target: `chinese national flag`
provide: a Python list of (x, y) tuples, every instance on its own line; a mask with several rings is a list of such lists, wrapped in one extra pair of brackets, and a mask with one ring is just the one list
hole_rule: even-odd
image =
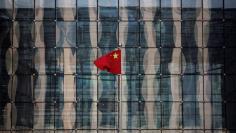
[(94, 61), (94, 63), (99, 69), (108, 71), (109, 72), (113, 74), (121, 74), (121, 51), (119, 48), (118, 50), (114, 50), (100, 57)]

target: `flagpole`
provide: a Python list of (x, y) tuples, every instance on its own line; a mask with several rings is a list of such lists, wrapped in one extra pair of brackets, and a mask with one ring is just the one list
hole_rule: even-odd
[[(118, 84), (119, 98), (119, 133), (122, 133), (122, 86), (121, 81), (122, 79), (121, 78), (122, 74), (118, 74)], [(119, 49), (121, 47), (121, 43), (119, 43)], [(121, 70), (122, 68), (122, 63), (121, 64)], [(122, 59), (122, 55), (120, 58)], [(122, 62), (122, 60), (120, 61)]]

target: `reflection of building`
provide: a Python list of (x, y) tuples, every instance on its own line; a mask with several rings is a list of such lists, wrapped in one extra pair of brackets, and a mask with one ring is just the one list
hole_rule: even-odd
[[(236, 111), (235, 104), (235, 49), (234, 45), (236, 32), (235, 19), (235, 11), (236, 3), (232, 0), (104, 0), (0, 0), (0, 121), (0, 132), (20, 131), (25, 132), (115, 132), (121, 131), (126, 132), (150, 133), (155, 132), (191, 132), (204, 133), (217, 132), (226, 133), (226, 131), (234, 132)], [(98, 71), (93, 64), (93, 60), (105, 53), (118, 47), (118, 44), (122, 44), (122, 71), (121, 80), (116, 76), (103, 72)]]

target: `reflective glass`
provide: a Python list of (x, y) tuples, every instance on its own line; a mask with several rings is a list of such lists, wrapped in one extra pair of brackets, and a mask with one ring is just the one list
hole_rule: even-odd
[(35, 19), (40, 20), (49, 19), (53, 19), (51, 20), (55, 19), (55, 0), (36, 0), (35, 3)]
[(76, 18), (76, 0), (57, 0), (56, 3), (57, 10), (56, 11), (57, 19), (64, 20), (75, 20)]
[(35, 9), (34, 8), (34, 1), (30, 0), (14, 0), (15, 4), (14, 5), (15, 10), (16, 8), (15, 17), (16, 19), (20, 19), (24, 20), (29, 19), (34, 19), (35, 14), (34, 13)]
[(202, 0), (182, 0), (182, 19), (187, 20), (201, 20), (202, 18), (202, 10), (201, 8), (202, 4)]
[(13, 4), (12, 0), (1, 0), (0, 3), (0, 20), (8, 19), (12, 19), (13, 8)]
[(77, 11), (78, 19), (81, 20), (96, 20), (97, 18), (97, 0), (77, 0)]
[(98, 6), (99, 18), (102, 20), (116, 20), (118, 17), (118, 0), (108, 0), (110, 1), (104, 0), (98, 0)]
[(119, 8), (120, 14), (119, 12), (121, 20), (135, 20), (139, 19), (139, 1), (137, 0), (119, 0), (120, 10)]
[(223, 0), (204, 0), (203, 3), (203, 19), (207, 20), (212, 19), (210, 20), (217, 19), (222, 19), (223, 17)]

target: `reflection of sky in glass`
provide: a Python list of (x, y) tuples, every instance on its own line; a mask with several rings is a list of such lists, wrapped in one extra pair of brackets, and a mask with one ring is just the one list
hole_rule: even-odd
[(181, 0), (162, 0), (161, 3), (161, 7), (167, 8), (166, 7), (168, 8), (173, 7), (180, 7), (181, 2), (179, 1)]
[(55, 0), (36, 0), (35, 3), (36, 8), (37, 7), (44, 8), (55, 8)]
[(99, 0), (99, 6), (101, 6), (105, 7), (103, 6), (108, 7), (117, 7), (118, 5), (118, 1), (116, 0)]
[(159, 7), (159, 0), (140, 0), (140, 4), (142, 4), (139, 6), (144, 7)]
[(130, 6), (128, 7), (132, 6), (134, 7), (135, 6), (139, 6), (139, 1), (137, 0), (120, 0), (120, 6), (124, 6), (122, 7), (127, 6), (125, 7)]
[(96, 7), (97, 5), (97, 0), (78, 0), (77, 3), (77, 7)]
[(76, 7), (76, 0), (57, 0), (57, 7), (68, 7), (66, 8)]
[(0, 8), (6, 8), (4, 9), (8, 8), (6, 9), (12, 8), (12, 4), (11, 0), (0, 0)]
[(201, 7), (201, 0), (182, 0), (182, 4), (183, 8), (190, 8)]
[[(33, 0), (15, 0), (15, 7), (18, 8), (33, 8), (34, 6)], [(1, 1), (2, 1), (3, 0), (1, 0)]]
[(222, 8), (223, 6), (223, 1), (221, 0), (204, 0), (203, 3), (203, 7), (206, 8)]
[(236, 0), (224, 0), (225, 4), (225, 8), (236, 8)]

